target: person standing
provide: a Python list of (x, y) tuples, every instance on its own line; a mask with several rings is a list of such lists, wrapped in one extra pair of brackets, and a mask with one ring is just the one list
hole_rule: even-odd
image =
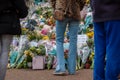
[(93, 16), (94, 30), (95, 46), (95, 50), (94, 67), (94, 80), (117, 80), (119, 79), (120, 71), (120, 33), (119, 35), (120, 29), (120, 0), (91, 0), (91, 7), (93, 11)]
[(24, 0), (0, 0), (0, 80), (5, 80), (6, 71), (7, 69), (8, 59), (8, 55), (10, 47), (10, 44), (12, 40), (14, 34), (15, 35), (20, 35), (21, 33), (20, 19), (19, 21), (20, 18), (25, 18), (27, 16), (28, 12), (28, 8), (25, 3)]
[[(64, 19), (60, 20), (56, 18), (55, 14), (53, 14), (53, 15), (56, 20), (56, 46), (57, 50), (56, 48), (57, 54), (57, 65), (54, 73), (52, 74), (57, 75), (65, 75), (66, 73), (65, 63), (64, 52), (63, 44), (64, 42), (64, 35), (67, 27), (69, 31), (69, 41), (70, 43), (68, 57), (67, 62), (68, 72), (69, 74), (74, 75), (76, 72), (76, 62), (77, 46), (77, 37), (80, 21), (81, 20), (80, 11), (83, 9), (85, 2), (84, 0), (50, 0), (54, 13), (57, 10), (63, 13), (61, 14), (64, 15)], [(58, 17), (61, 15), (56, 16)]]

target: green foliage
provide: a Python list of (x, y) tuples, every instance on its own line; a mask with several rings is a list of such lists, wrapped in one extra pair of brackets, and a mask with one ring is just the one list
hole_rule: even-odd
[(42, 15), (43, 8), (38, 8), (35, 12), (36, 14), (41, 15)]
[(36, 40), (38, 41), (42, 39), (42, 35), (40, 33), (38, 36), (37, 32), (33, 31), (29, 31), (28, 35), (27, 33), (28, 39), (29, 41)]
[(46, 51), (45, 46), (43, 45), (39, 45), (38, 47), (34, 47), (34, 46), (29, 48), (30, 51), (36, 55), (45, 55)]

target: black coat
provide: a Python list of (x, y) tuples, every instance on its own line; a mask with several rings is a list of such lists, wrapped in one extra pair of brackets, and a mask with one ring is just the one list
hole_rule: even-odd
[(21, 30), (20, 21), (19, 19), (21, 18), (25, 18), (26, 17), (28, 13), (28, 9), (26, 5), (24, 0), (0, 0), (0, 34), (8, 34), (17, 35), (21, 34)]
[(93, 18), (94, 22), (99, 22), (111, 20), (120, 20), (120, 0), (91, 0), (91, 5), (93, 12)]

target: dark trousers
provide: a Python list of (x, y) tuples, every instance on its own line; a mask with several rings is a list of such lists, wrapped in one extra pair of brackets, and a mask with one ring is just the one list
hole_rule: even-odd
[(8, 59), (8, 55), (10, 48), (10, 44), (12, 40), (12, 37), (14, 36), (10, 35), (0, 35), (0, 80), (5, 80), (6, 71), (7, 69)]
[(94, 63), (95, 61), (94, 66), (94, 80), (118, 80), (118, 76), (120, 73), (120, 20), (112, 20), (114, 21), (98, 22), (94, 23), (94, 32), (95, 48), (95, 54)]

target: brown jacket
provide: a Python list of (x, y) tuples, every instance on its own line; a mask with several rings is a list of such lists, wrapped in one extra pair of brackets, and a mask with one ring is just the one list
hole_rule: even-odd
[[(59, 10), (65, 11), (68, 4), (69, 4), (69, 6), (67, 12), (67, 16), (71, 15), (69, 16), (74, 19), (78, 20), (82, 19), (80, 17), (80, 12), (83, 8), (85, 4), (85, 0), (70, 0), (72, 1), (68, 0), (50, 0), (51, 2), (51, 4), (54, 10), (57, 9), (61, 9)], [(70, 5), (69, 3), (70, 1)]]

